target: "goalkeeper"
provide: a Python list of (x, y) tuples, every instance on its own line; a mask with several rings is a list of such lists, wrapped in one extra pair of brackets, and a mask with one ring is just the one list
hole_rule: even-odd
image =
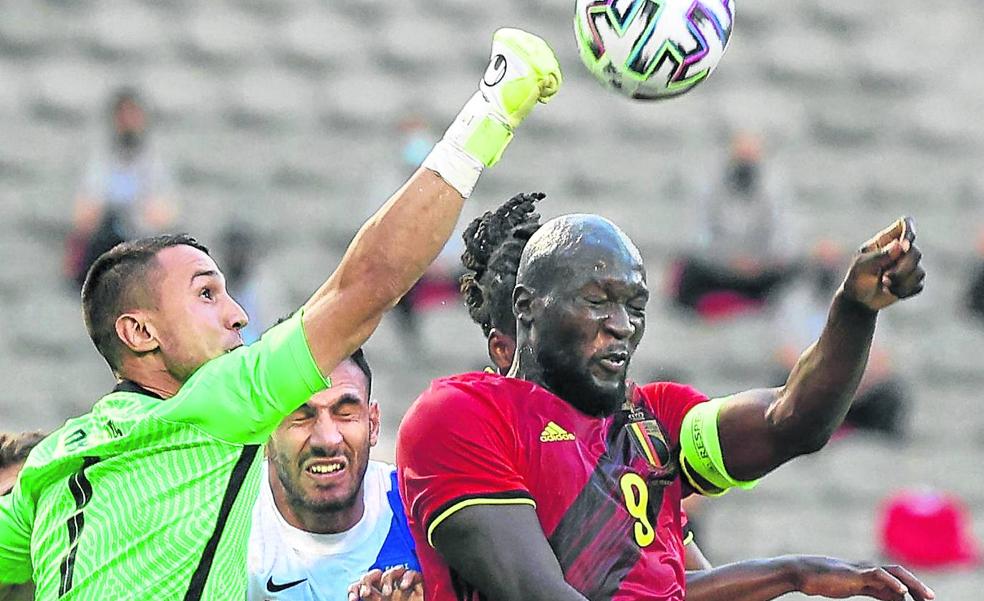
[(553, 53), (542, 40), (524, 32), (505, 29), (494, 35), (491, 61), (478, 89), (421, 167), (359, 231), (337, 269), (293, 318), (269, 331), (258, 343), (244, 347), (239, 332), (248, 320), (241, 307), (227, 294), (224, 277), (204, 247), (187, 235), (163, 236), (122, 244), (100, 257), (89, 270), (81, 298), (89, 335), (118, 380), (117, 386), (84, 416), (70, 420), (33, 450), (11, 495), (0, 498), (0, 588), (34, 579), (39, 599), (244, 599), (246, 583), (246, 552), (252, 506), (257, 495), (261, 446), (282, 419), (330, 383), (325, 377), (368, 338), (385, 312), (407, 291), (446, 242), (483, 168), (496, 163), (518, 125), (538, 101), (545, 102), (559, 89), (561, 74)]

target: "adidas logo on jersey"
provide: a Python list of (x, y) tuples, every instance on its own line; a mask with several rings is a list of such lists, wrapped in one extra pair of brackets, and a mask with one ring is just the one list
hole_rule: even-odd
[(554, 422), (549, 421), (540, 435), (540, 441), (545, 443), (550, 442), (571, 441), (575, 440), (575, 436), (571, 434)]

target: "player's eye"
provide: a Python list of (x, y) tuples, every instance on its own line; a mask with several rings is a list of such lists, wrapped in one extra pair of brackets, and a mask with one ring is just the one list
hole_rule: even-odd
[(212, 300), (213, 298), (213, 294), (211, 289), (207, 287), (204, 287), (200, 292), (200, 296), (208, 300)]
[(349, 402), (345, 402), (334, 408), (333, 413), (334, 417), (340, 420), (347, 421), (356, 420), (360, 418), (361, 412), (359, 408), (356, 404)]

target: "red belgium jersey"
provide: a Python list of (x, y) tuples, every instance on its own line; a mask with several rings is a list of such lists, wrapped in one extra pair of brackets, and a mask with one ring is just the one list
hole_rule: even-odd
[(540, 525), (563, 570), (566, 581), (590, 600), (634, 600), (683, 601), (685, 581), (678, 440), (683, 418), (690, 409), (708, 398), (689, 387), (670, 383), (656, 383), (632, 389), (632, 400), (614, 415), (604, 418), (590, 417), (535, 383), (488, 373), (471, 373), (434, 381), (405, 415), (397, 445), (399, 484), (423, 570), (427, 601), (475, 601), (485, 598), (452, 571), (429, 543), (432, 529), (457, 510), (475, 504), (526, 504), (535, 506)]

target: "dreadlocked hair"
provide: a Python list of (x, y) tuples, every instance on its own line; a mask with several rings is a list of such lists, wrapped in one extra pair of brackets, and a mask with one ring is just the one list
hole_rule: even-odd
[(493, 327), (515, 337), (515, 325), (512, 309), (512, 296), (522, 252), (528, 240), (540, 227), (540, 216), (536, 211), (535, 203), (546, 197), (542, 192), (520, 193), (513, 197), (495, 211), (489, 211), (472, 221), (463, 234), (465, 250), (461, 258), (463, 265), (469, 272), (460, 277), (461, 291), (472, 320), (480, 326), (487, 338)]

